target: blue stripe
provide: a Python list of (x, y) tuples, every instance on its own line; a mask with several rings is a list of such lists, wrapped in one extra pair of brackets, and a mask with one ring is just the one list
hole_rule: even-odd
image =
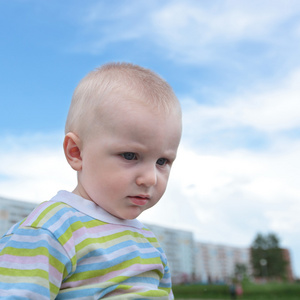
[[(5, 294), (5, 300), (28, 300), (28, 298), (26, 297), (18, 296), (12, 295), (14, 296), (6, 296)], [(1, 298), (3, 299), (2, 296)]]
[(159, 280), (152, 277), (146, 277), (138, 276), (134, 276), (136, 277), (131, 277), (123, 281), (122, 284), (133, 283), (148, 283), (158, 286), (159, 284)]
[[(149, 258), (153, 257), (160, 256), (161, 253), (156, 251), (156, 247), (155, 249), (151, 244), (147, 243), (138, 243), (134, 241), (130, 240), (126, 241), (124, 241), (120, 243), (107, 248), (99, 248), (86, 254), (86, 255), (79, 259), (78, 262), (79, 262), (83, 259), (89, 258), (90, 257), (99, 256), (99, 252), (101, 251), (100, 255), (106, 255), (114, 253), (116, 251), (123, 249), (127, 247), (134, 246), (141, 249), (153, 249), (153, 255), (152, 252), (147, 254), (149, 254)], [(95, 243), (99, 242), (97, 241), (103, 238), (99, 237), (100, 238), (95, 238), (95, 242), (94, 243)], [(93, 243), (90, 243), (87, 247), (91, 246), (92, 247), (93, 247)], [(103, 243), (102, 241), (101, 244)]]
[[(50, 293), (49, 289), (37, 284), (31, 283), (18, 283), (17, 288), (18, 290), (24, 290), (24, 291), (28, 290), (34, 293), (41, 295), (45, 297), (49, 297), (50, 300)], [(14, 283), (1, 283), (0, 281), (0, 290), (7, 290), (14, 289), (16, 288), (16, 284)], [(14, 297), (13, 299), (15, 299)], [(27, 297), (26, 299), (28, 299)]]
[(6, 243), (8, 243), (11, 238), (11, 236), (6, 236), (0, 239), (0, 253), (1, 251), (6, 245)]
[(71, 216), (67, 216), (67, 218), (54, 233), (56, 235), (58, 234), (55, 232), (61, 232), (62, 230), (61, 231), (62, 227), (65, 232), (68, 228), (69, 228), (72, 223), (80, 221), (84, 222), (92, 220), (93, 219), (89, 216), (85, 215), (80, 216), (76, 216), (74, 215), (78, 212), (76, 209), (68, 207), (69, 206), (63, 206), (61, 209), (56, 212), (55, 213), (52, 217), (43, 224), (43, 227), (48, 228), (52, 226), (57, 222), (60, 222), (60, 220), (63, 216), (67, 214), (71, 214)]
[(61, 291), (56, 298), (58, 300), (70, 299), (74, 299), (84, 297), (90, 296), (92, 300), (93, 299), (99, 299), (103, 297), (107, 294), (115, 290), (118, 286), (119, 285), (115, 284), (111, 286), (104, 289), (100, 288), (91, 288), (78, 290), (68, 291)]
[[(11, 247), (17, 249), (29, 249), (27, 250), (35, 249), (41, 247), (43, 247), (47, 249), (50, 254), (59, 260), (64, 264), (66, 264), (69, 262), (69, 258), (61, 252), (49, 244), (49, 243), (46, 239), (47, 237), (54, 241), (54, 245), (58, 244), (56, 240), (48, 230), (42, 229), (35, 229), (29, 228), (31, 229), (20, 229), (16, 234), (13, 239), (6, 240), (6, 247)], [(42, 240), (41, 239), (37, 241), (31, 242), (24, 242), (21, 238), (21, 241), (18, 240), (19, 236), (22, 237), (24, 236), (31, 237), (39, 236), (41, 238), (42, 234), (44, 236)], [(71, 271), (70, 266), (68, 266), (68, 271)], [(62, 247), (63, 251), (66, 251), (63, 249)]]
[[(143, 254), (136, 250), (126, 254), (117, 257), (111, 260), (103, 262), (98, 263), (94, 263), (82, 265), (78, 265), (77, 267), (77, 271), (78, 273), (87, 271), (96, 270), (100, 270), (107, 269), (114, 266), (135, 258), (140, 256), (141, 260), (149, 258), (155, 258), (159, 257), (156, 252)], [(99, 252), (98, 255), (99, 257)]]
[[(9, 240), (9, 244), (8, 246), (19, 249), (35, 249), (39, 247), (47, 247), (45, 248), (54, 249), (51, 251), (55, 251), (56, 254), (61, 253), (51, 246), (50, 245), (47, 239), (48, 238), (49, 238), (54, 241), (54, 244), (58, 244), (56, 240), (52, 237), (52, 235), (48, 230), (42, 229), (27, 229), (27, 234), (24, 234), (24, 232), (19, 232), (22, 234), (15, 235), (14, 238)], [(35, 241), (30, 242), (30, 241), (26, 242), (22, 240), (20, 241), (17, 239), (20, 237), (25, 237), (23, 236), (27, 236), (27, 238), (38, 236), (41, 238), (42, 236), (42, 239)]]
[(18, 228), (21, 222), (22, 222), (24, 221), (19, 221), (19, 222), (15, 224), (8, 230), (4, 236), (7, 235), (13, 234), (17, 229), (18, 231)]

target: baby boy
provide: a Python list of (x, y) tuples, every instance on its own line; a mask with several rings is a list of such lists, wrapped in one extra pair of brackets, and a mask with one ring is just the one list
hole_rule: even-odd
[(170, 274), (166, 257), (153, 233), (136, 219), (143, 211), (152, 207), (160, 200), (166, 188), (171, 168), (175, 159), (181, 136), (181, 110), (179, 102), (168, 83), (150, 70), (129, 63), (109, 63), (91, 72), (80, 83), (75, 90), (66, 123), (66, 133), (63, 146), (66, 158), (69, 164), (77, 173), (77, 184), (73, 192), (61, 191), (49, 201), (40, 204), (28, 217), (11, 228), (0, 240), (0, 299), (169, 299), (173, 299)]

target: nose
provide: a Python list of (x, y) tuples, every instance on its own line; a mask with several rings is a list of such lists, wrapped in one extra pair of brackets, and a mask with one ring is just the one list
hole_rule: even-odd
[(155, 186), (157, 182), (157, 171), (156, 166), (144, 166), (140, 171), (137, 177), (136, 178), (136, 184), (140, 186), (143, 185), (147, 187)]

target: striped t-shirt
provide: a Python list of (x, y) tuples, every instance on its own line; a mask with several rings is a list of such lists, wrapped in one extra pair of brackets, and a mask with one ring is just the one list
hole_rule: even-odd
[(54, 198), (40, 205), (24, 220), (12, 227), (0, 240), (0, 299), (7, 299), (103, 299), (173, 299), (170, 275), (166, 257), (153, 233), (137, 220), (121, 220), (111, 215), (92, 202), (84, 199), (72, 193), (60, 191)]

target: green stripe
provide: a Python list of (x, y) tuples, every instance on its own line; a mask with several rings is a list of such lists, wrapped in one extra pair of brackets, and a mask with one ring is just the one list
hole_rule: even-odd
[(170, 294), (171, 290), (171, 288), (165, 288), (159, 287), (158, 286), (159, 290), (163, 290), (164, 291), (168, 294)]
[(79, 229), (83, 227), (84, 227), (84, 223), (81, 222), (81, 221), (77, 221), (73, 223), (67, 228), (67, 229), (58, 239), (59, 242), (63, 245), (65, 245), (73, 235), (73, 231), (74, 232)]
[(7, 247), (2, 250), (1, 255), (7, 254), (9, 255), (21, 257), (32, 257), (40, 255), (43, 255), (49, 259), (49, 264), (59, 271), (61, 273), (62, 273), (65, 267), (63, 263), (55, 257), (50, 254), (47, 248), (43, 247), (40, 247), (32, 249), (26, 249), (22, 248), (20, 249), (11, 247)]
[(67, 229), (58, 239), (59, 242), (63, 245), (68, 242), (70, 238), (72, 238), (74, 232), (82, 228), (91, 228), (99, 226), (106, 224), (106, 223), (98, 221), (99, 220), (92, 220), (91, 221), (83, 222), (81, 221), (77, 221), (71, 224), (70, 225)]
[[(60, 289), (60, 286), (57, 286), (51, 282), (49, 282), (49, 272), (40, 269), (26, 270), (21, 270), (8, 268), (4, 268), (0, 267), (0, 274), (4, 274), (5, 276), (8, 280), (7, 282), (11, 282), (11, 280), (15, 281), (15, 279), (8, 279), (9, 277), (22, 278), (24, 283), (25, 282), (31, 283), (33, 282), (39, 285), (47, 288), (49, 287), (50, 289), (50, 293), (57, 295)], [(37, 281), (32, 278), (36, 278), (35, 277), (40, 278)], [(25, 280), (27, 276), (28, 280)], [(45, 284), (48, 285), (48, 286), (45, 286)]]
[[(82, 280), (99, 277), (99, 276), (103, 276), (114, 271), (119, 271), (127, 268), (135, 264), (143, 265), (156, 264), (160, 264), (161, 262), (162, 261), (158, 258), (154, 258), (142, 259), (139, 257), (137, 257), (132, 259), (113, 266), (112, 267), (100, 270), (95, 270), (87, 271), (75, 274), (68, 280), (65, 282), (69, 282)], [(159, 276), (163, 278), (163, 274), (157, 270), (156, 270)], [(121, 275), (120, 278), (122, 277)]]
[[(46, 208), (44, 211), (42, 211), (38, 217), (32, 224), (33, 227), (39, 227), (45, 217), (49, 214), (48, 219), (53, 216), (60, 208), (60, 206), (63, 206), (63, 204), (58, 202), (56, 203), (55, 203)], [(59, 209), (55, 209), (55, 208), (59, 208)]]
[(53, 295), (57, 295), (58, 294), (60, 290), (60, 286), (57, 286), (51, 282), (50, 283), (50, 293), (55, 294)]
[(84, 222), (86, 228), (91, 228), (104, 225), (107, 225), (108, 223), (98, 220), (94, 219), (86, 222)]
[(169, 290), (169, 292), (166, 290), (158, 289), (160, 290), (151, 290), (143, 292), (137, 293), (136, 294), (147, 297), (159, 297), (168, 296), (170, 292), (171, 289), (167, 289)]
[(0, 274), (5, 274), (5, 276), (20, 277), (37, 277), (45, 279), (49, 280), (48, 279), (48, 272), (45, 271), (40, 269), (26, 270), (21, 270), (17, 269), (7, 268), (0, 267)]
[[(110, 242), (116, 240), (115, 243), (118, 243), (117, 239), (124, 238), (125, 236), (127, 241), (128, 240), (127, 238), (128, 236), (132, 236), (133, 238), (137, 238), (137, 237), (141, 239), (141, 243), (144, 243), (148, 241), (150, 242), (149, 239), (145, 238), (142, 234), (133, 232), (129, 230), (125, 230), (127, 231), (119, 232), (110, 235), (104, 236), (100, 238), (87, 238), (80, 243), (76, 245), (76, 251), (79, 251), (88, 246), (92, 244), (97, 244), (101, 245), (101, 247), (107, 248), (115, 244)], [(153, 241), (157, 241), (156, 238), (153, 238)]]

